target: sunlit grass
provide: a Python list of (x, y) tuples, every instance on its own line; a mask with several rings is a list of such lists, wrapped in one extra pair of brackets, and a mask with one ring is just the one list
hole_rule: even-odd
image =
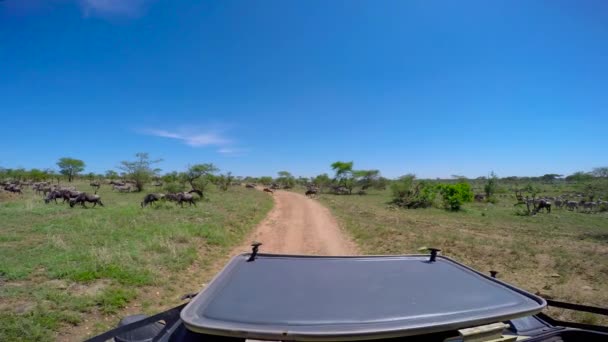
[[(40, 197), (28, 192), (22, 197), (3, 198), (0, 207), (0, 341), (21, 340), (47, 340), (67, 326), (80, 324), (88, 315), (103, 316), (115, 314), (132, 302), (145, 301), (150, 308), (175, 303), (179, 296), (175, 292), (187, 290), (173, 284), (178, 278), (183, 281), (185, 270), (197, 265), (206, 265), (221, 258), (249, 232), (265, 215), (272, 205), (271, 197), (258, 191), (248, 191), (236, 186), (225, 192), (210, 191), (208, 201), (199, 201), (196, 207), (179, 207), (172, 203), (161, 203), (142, 209), (139, 204), (145, 193), (115, 193), (106, 185), (100, 191), (105, 207), (84, 209), (79, 207), (71, 208), (65, 204), (45, 204)], [(168, 293), (172, 297), (149, 298), (150, 291)], [(86, 183), (80, 183), (78, 189), (91, 191)], [(197, 279), (194, 284), (202, 282)]]

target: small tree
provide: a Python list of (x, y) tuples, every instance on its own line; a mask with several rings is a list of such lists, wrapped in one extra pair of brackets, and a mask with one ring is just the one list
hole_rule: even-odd
[(331, 168), (334, 170), (335, 174), (334, 180), (341, 186), (345, 187), (348, 190), (349, 194), (352, 194), (352, 190), (354, 186), (353, 167), (353, 162), (347, 162), (337, 161), (331, 164)]
[(46, 180), (49, 176), (47, 172), (34, 168), (29, 171), (29, 177), (31, 180), (36, 182)]
[(220, 175), (216, 177), (216, 183), (218, 188), (222, 191), (227, 191), (232, 183), (234, 177), (233, 177), (231, 172), (228, 172), (228, 173), (224, 175)]
[(112, 180), (114, 180), (118, 178), (119, 176), (117, 172), (113, 170), (107, 170), (105, 173), (105, 178)]
[(357, 184), (362, 187), (360, 189), (365, 190), (371, 187), (377, 187), (377, 184), (380, 177), (380, 170), (358, 170), (353, 171), (353, 175), (357, 180)]
[(491, 198), (495, 193), (497, 189), (498, 184), (497, 183), (498, 179), (495, 173), (492, 171), (487, 179), (487, 181), (484, 187), (484, 191), (486, 195), (486, 199), (490, 200)]
[(440, 193), (443, 199), (443, 203), (445, 208), (453, 211), (458, 211), (464, 203), (472, 201), (474, 196), (470, 186), (468, 183), (461, 182), (456, 184), (440, 184), (437, 186)]
[(261, 176), (263, 177), (259, 177), (258, 182), (266, 186), (270, 185), (273, 181), (273, 178), (269, 176)]
[(200, 164), (190, 165), (187, 170), (183, 175), (186, 181), (189, 183), (193, 190), (198, 190), (203, 194), (202, 197), (204, 197), (204, 193), (214, 173), (218, 172), (219, 170), (214, 164), (210, 163)]
[(596, 177), (607, 178), (608, 176), (608, 167), (597, 167), (592, 170), (592, 175)]
[(119, 168), (124, 171), (126, 178), (132, 180), (135, 184), (136, 191), (140, 192), (144, 189), (144, 185), (152, 179), (157, 173), (158, 169), (152, 168), (152, 165), (158, 163), (162, 161), (162, 159), (154, 160), (150, 160), (148, 153), (137, 153), (135, 161), (122, 161)]
[(566, 180), (569, 181), (578, 182), (582, 182), (589, 181), (593, 179), (593, 175), (582, 171), (578, 171), (573, 174), (566, 177)]
[(60, 170), (60, 173), (68, 177), (68, 182), (72, 182), (73, 179), (78, 173), (83, 171), (85, 167), (85, 163), (81, 160), (72, 158), (65, 157), (58, 160), (57, 164)]
[(313, 179), (312, 183), (319, 188), (320, 192), (323, 192), (326, 188), (330, 186), (332, 181), (330, 177), (325, 173), (324, 173), (317, 176)]
[(175, 181), (171, 182), (167, 182), (164, 186), (164, 190), (168, 193), (176, 193), (185, 191), (185, 185), (186, 184)]
[(279, 183), (282, 188), (292, 188), (295, 184), (295, 178), (287, 171), (279, 171), (278, 174), (277, 182)]
[(435, 188), (430, 183), (422, 181), (417, 183), (415, 180), (415, 175), (409, 174), (399, 178), (391, 184), (391, 189), (393, 197), (392, 203), (402, 207), (410, 209), (424, 208), (432, 206), (436, 193)]

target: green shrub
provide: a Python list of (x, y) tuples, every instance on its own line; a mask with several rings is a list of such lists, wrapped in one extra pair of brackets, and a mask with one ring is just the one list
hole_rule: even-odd
[(391, 189), (393, 196), (392, 203), (401, 207), (405, 207), (411, 209), (431, 207), (434, 201), (436, 193), (435, 187), (430, 183), (423, 181), (417, 182), (414, 175), (407, 175), (401, 177), (396, 181), (391, 184)]
[(443, 204), (445, 208), (454, 211), (460, 210), (462, 204), (472, 201), (474, 196), (470, 186), (468, 183), (461, 183), (454, 184), (439, 184), (437, 188), (443, 199)]
[(164, 186), (164, 190), (168, 193), (176, 193), (185, 191), (185, 186), (183, 183), (175, 182), (170, 182), (172, 183), (168, 183)]

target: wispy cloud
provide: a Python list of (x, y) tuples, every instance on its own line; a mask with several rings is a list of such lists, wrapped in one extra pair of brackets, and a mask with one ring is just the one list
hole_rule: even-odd
[(219, 133), (215, 132), (189, 132), (181, 131), (175, 132), (164, 130), (152, 129), (142, 130), (142, 133), (149, 135), (166, 138), (179, 140), (190, 146), (196, 147), (215, 146), (223, 147), (219, 150), (230, 150), (230, 148), (224, 146), (230, 144), (231, 140), (224, 137)]
[(150, 0), (78, 0), (83, 12), (84, 16), (99, 16), (103, 17), (114, 16), (139, 16), (144, 10), (146, 5), (152, 1)]
[(243, 154), (248, 151), (248, 149), (240, 148), (224, 147), (219, 149), (218, 148), (217, 152), (224, 155), (239, 156)]

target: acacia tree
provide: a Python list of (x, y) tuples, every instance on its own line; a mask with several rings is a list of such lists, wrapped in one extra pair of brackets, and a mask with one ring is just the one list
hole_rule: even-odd
[(188, 166), (187, 171), (182, 175), (188, 183), (189, 183), (193, 190), (200, 191), (201, 197), (204, 197), (204, 193), (214, 173), (218, 172), (219, 170), (214, 164), (210, 163), (205, 163), (203, 164), (197, 164)]
[(112, 180), (114, 180), (118, 178), (119, 176), (117, 172), (113, 170), (107, 170), (105, 173), (105, 178)]
[(353, 171), (353, 161), (347, 162), (337, 161), (333, 163), (332, 162), (331, 167), (335, 173), (334, 179), (339, 185), (344, 187), (348, 190), (349, 194), (352, 194), (352, 190), (354, 186)]
[(332, 181), (330, 177), (325, 173), (322, 174), (317, 176), (313, 179), (313, 184), (319, 188), (320, 192), (323, 192), (326, 187), (329, 187)]
[(287, 171), (279, 171), (278, 174), (277, 182), (279, 183), (281, 187), (286, 188), (292, 188), (295, 184), (295, 178)]
[(150, 160), (148, 153), (135, 153), (136, 159), (133, 161), (122, 161), (119, 167), (125, 173), (125, 177), (131, 180), (135, 183), (136, 191), (141, 192), (144, 188), (145, 183), (150, 181), (160, 170), (152, 168), (152, 165), (161, 162), (163, 159)]
[(354, 176), (357, 180), (357, 183), (360, 185), (362, 190), (365, 190), (373, 186), (378, 182), (380, 175), (380, 170), (356, 170), (352, 172)]
[(593, 169), (591, 173), (596, 177), (600, 177), (604, 178), (608, 177), (608, 167), (597, 167)]
[(81, 160), (67, 157), (62, 157), (57, 163), (60, 170), (60, 173), (68, 177), (68, 181), (71, 183), (73, 179), (78, 173), (83, 171), (85, 167), (85, 163)]

